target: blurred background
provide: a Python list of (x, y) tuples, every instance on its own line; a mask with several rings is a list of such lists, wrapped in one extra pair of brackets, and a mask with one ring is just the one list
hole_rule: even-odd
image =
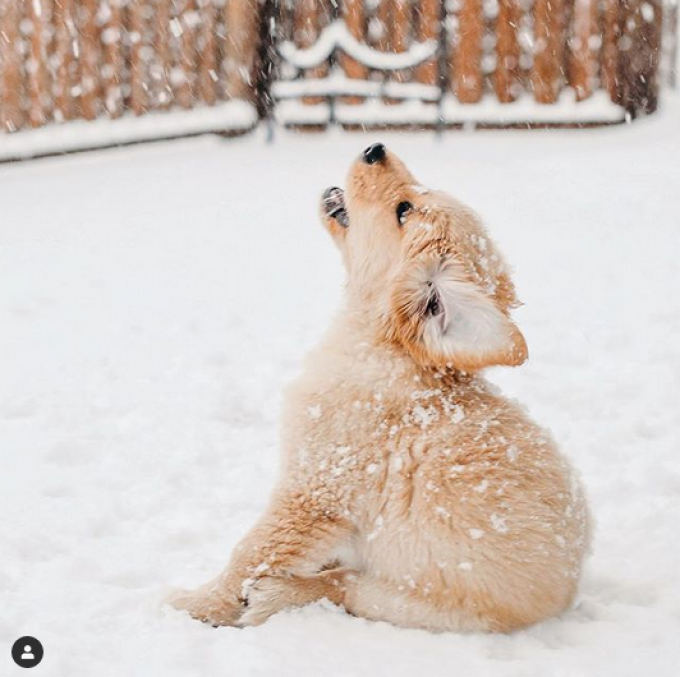
[[(666, 90), (677, 85), (678, 0), (245, 0), (0, 0), (0, 158), (8, 159), (58, 151), (209, 132), (237, 134), (251, 130), (259, 121), (302, 129), (322, 129), (335, 124), (351, 127), (444, 128), (462, 126), (579, 126), (617, 123), (655, 112)], [(43, 126), (53, 131), (37, 135), (26, 133)], [(74, 121), (97, 121), (96, 126), (69, 125)], [(140, 119), (156, 113), (153, 122)]]

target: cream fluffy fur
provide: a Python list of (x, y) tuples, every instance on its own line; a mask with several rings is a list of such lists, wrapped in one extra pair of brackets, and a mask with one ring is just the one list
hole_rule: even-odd
[[(171, 602), (196, 618), (217, 625), (257, 625), (279, 610), (326, 597), (357, 616), (438, 631), (512, 631), (562, 612), (574, 597), (588, 540), (587, 511), (580, 485), (548, 434), (534, 424), (519, 405), (506, 399), (477, 372), (488, 365), (518, 365), (527, 358), (526, 343), (508, 313), (517, 303), (512, 282), (499, 254), (474, 213), (444, 194), (422, 189), (395, 155), (388, 153), (382, 161), (369, 164), (360, 158), (351, 169), (345, 198), (349, 227), (323, 212), (322, 219), (342, 252), (349, 278), (345, 306), (287, 394), (284, 418), (282, 473), (268, 510), (236, 549), (225, 573), (196, 591), (176, 593)], [(400, 224), (394, 209), (403, 201), (413, 205)]]

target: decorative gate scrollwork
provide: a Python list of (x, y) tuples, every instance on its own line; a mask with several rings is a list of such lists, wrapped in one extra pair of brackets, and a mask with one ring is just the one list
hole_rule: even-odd
[(272, 88), (277, 120), (291, 125), (323, 125), (337, 121), (345, 125), (401, 125), (436, 126), (475, 123), (496, 126), (535, 124), (579, 124), (615, 122), (656, 108), (658, 51), (661, 31), (661, 0), (456, 0), (347, 0), (340, 2), (302, 0), (280, 3), (278, 11), (277, 52), (280, 72)]

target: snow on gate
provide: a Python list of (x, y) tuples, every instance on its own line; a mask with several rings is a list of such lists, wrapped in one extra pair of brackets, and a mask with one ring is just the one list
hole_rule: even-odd
[(599, 124), (613, 122), (655, 111), (658, 97), (658, 66), (663, 14), (660, 0), (638, 2), (634, 0), (511, 0), (382, 0), (378, 2), (347, 0), (336, 8), (332, 2), (284, 2), (279, 15), (279, 49), (282, 77), (273, 86), (277, 119), (291, 125), (320, 125), (335, 121), (347, 125), (453, 125), (471, 123), (495, 126), (522, 124)]

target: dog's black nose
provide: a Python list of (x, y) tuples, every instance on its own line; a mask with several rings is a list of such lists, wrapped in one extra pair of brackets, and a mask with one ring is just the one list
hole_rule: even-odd
[(386, 151), (385, 146), (381, 143), (376, 143), (366, 148), (363, 153), (363, 157), (364, 161), (368, 164), (373, 164), (380, 161), (384, 160), (386, 155)]

